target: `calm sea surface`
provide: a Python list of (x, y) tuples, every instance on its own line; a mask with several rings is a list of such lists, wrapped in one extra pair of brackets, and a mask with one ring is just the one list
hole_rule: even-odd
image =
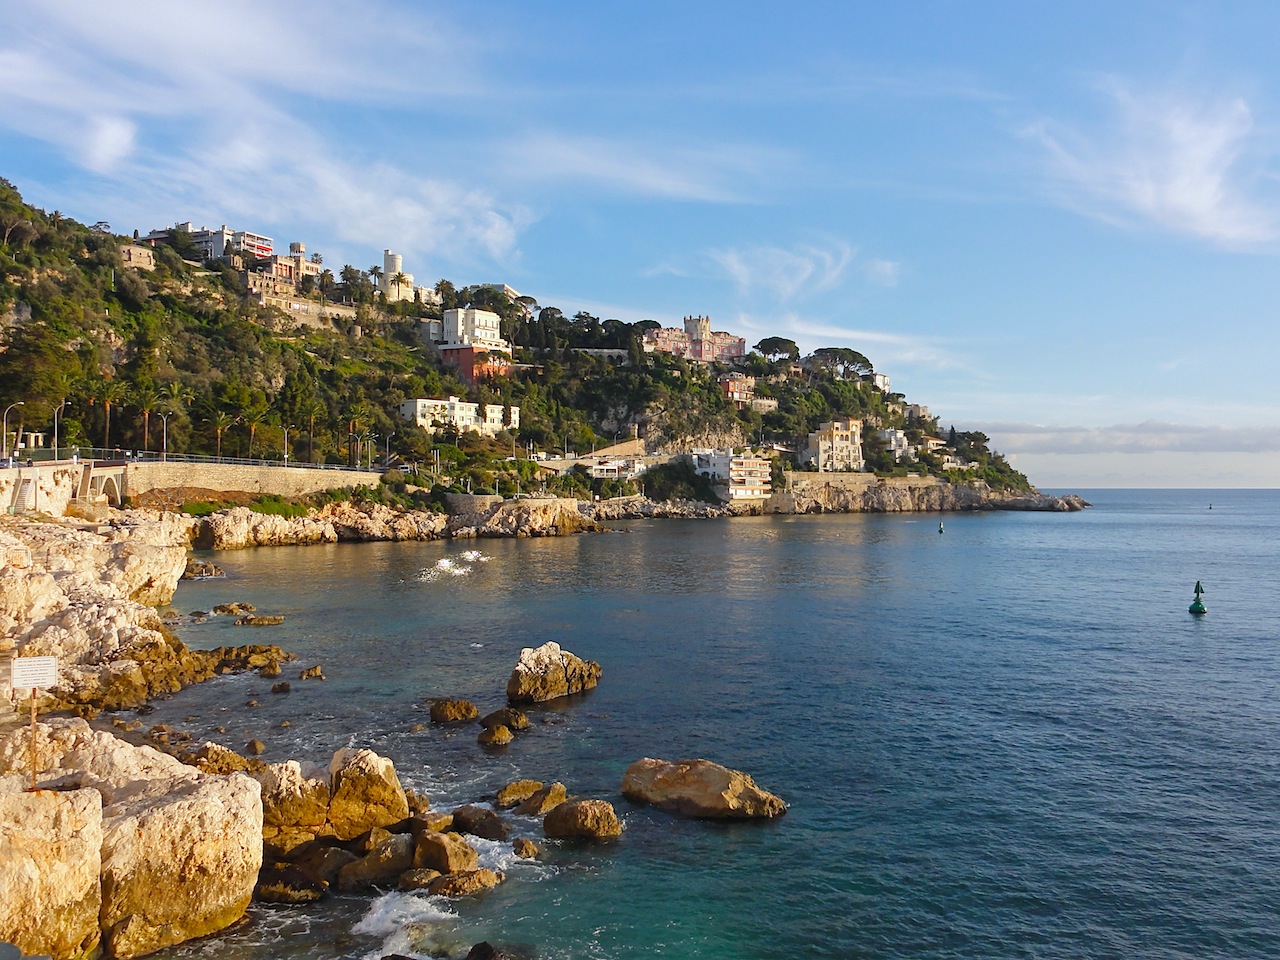
[[(223, 618), (179, 630), (192, 646), (274, 641), (325, 667), (327, 683), (294, 681), (292, 694), (273, 696), (260, 676), (227, 677), (181, 693), (149, 717), (238, 747), (254, 736), (268, 744), (267, 759), (320, 759), (345, 745), (368, 746), (394, 759), (401, 778), (445, 809), (486, 795), (516, 777), (563, 780), (574, 794), (612, 800), (627, 824), (621, 841), (597, 847), (551, 845), (540, 861), (516, 862), (505, 845), (482, 843), (482, 862), (506, 870), (509, 881), (483, 898), (451, 903), (416, 894), (337, 896), (307, 908), (252, 907), (250, 922), (224, 935), (164, 952), (166, 958), (461, 956), (478, 940), (530, 945), (543, 958), (1280, 957), (1280, 491), (1085, 491), (1095, 508), (1079, 514), (948, 514), (940, 535), (937, 515), (788, 517), (633, 523), (619, 533), (544, 540), (278, 548), (217, 555), (227, 580), (183, 584), (174, 603), (183, 612), (237, 599), (288, 617), (284, 626), (250, 633)], [(502, 752), (483, 752), (472, 728), (424, 728), (426, 698), (457, 695), (496, 709), (520, 649), (550, 640), (605, 666), (600, 688), (566, 706), (532, 712), (535, 727)], [(745, 770), (792, 805), (776, 823), (725, 825), (683, 821), (626, 803), (618, 793), (625, 766), (641, 757), (705, 757)], [(1195, 580), (1204, 581), (1208, 617), (1187, 615)], [(542, 841), (536, 820), (518, 831)]]

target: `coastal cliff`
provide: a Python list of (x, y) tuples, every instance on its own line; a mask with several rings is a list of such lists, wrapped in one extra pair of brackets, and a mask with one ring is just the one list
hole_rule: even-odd
[(1090, 505), (1077, 495), (1057, 496), (1032, 492), (998, 491), (981, 482), (970, 484), (955, 484), (933, 477), (879, 478), (869, 474), (790, 473), (786, 489), (774, 493), (764, 508), (764, 512), (789, 514), (850, 513), (957, 512), (991, 510), (1058, 512), (1077, 511)]

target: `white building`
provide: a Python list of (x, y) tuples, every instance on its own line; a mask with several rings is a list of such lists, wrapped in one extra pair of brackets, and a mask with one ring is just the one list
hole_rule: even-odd
[(883, 374), (873, 372), (866, 378), (873, 386), (876, 389), (882, 393), (887, 393), (891, 392), (889, 377)]
[(843, 419), (820, 424), (818, 430), (809, 434), (806, 449), (803, 456), (804, 462), (816, 464), (819, 472), (858, 472), (866, 469), (862, 451), (861, 420)]
[(500, 316), (489, 311), (469, 307), (450, 309), (443, 312), (442, 333), (444, 345), (472, 346), (479, 350), (511, 354), (512, 350), (510, 343), (501, 338)]
[(510, 424), (504, 424), (504, 406), (500, 404), (486, 404), (482, 413), (480, 404), (463, 401), (451, 395), (446, 399), (422, 398), (406, 401), (398, 410), (403, 417), (433, 434), (445, 426), (452, 426), (460, 432), (474, 431), (484, 436), (492, 437), (505, 430), (517, 430), (519, 426), (520, 407), (510, 406)]
[[(403, 272), (403, 257), (384, 248), (382, 275), (378, 277), (377, 286), (388, 302), (407, 301), (417, 300), (425, 304), (437, 304), (441, 301), (439, 295), (433, 287), (415, 285), (413, 274)], [(396, 282), (397, 275), (401, 279)]]
[(767, 499), (771, 494), (772, 459), (748, 452), (737, 454), (730, 450), (695, 449), (691, 455), (695, 472), (712, 479), (718, 495), (731, 502), (736, 502)]
[(915, 458), (915, 449), (910, 443), (904, 431), (897, 429), (886, 428), (878, 431), (880, 437), (884, 440), (889, 451), (893, 456), (895, 462), (900, 462), (904, 459), (911, 460)]
[(189, 221), (175, 224), (172, 228), (151, 231), (143, 240), (153, 245), (159, 241), (167, 241), (174, 232), (186, 232), (203, 260), (215, 259), (234, 252), (248, 253), (258, 258), (267, 258), (273, 255), (273, 239), (247, 231), (235, 231), (224, 225), (215, 229), (204, 227), (197, 228)]

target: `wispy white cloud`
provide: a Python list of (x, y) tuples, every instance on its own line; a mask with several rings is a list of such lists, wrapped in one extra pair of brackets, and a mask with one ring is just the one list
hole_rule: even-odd
[(99, 179), (85, 184), (82, 199), (144, 228), (187, 217), (236, 222), (254, 230), (276, 222), (301, 232), (311, 227), (374, 251), (390, 245), (409, 255), (511, 261), (530, 214), (479, 186), (421, 173), (408, 166), (362, 160), (352, 146), (313, 119), (313, 98), (342, 99), (389, 111), (396, 97), (426, 95), (457, 83), (446, 69), (433, 76), (421, 63), (443, 63), (451, 38), (423, 18), (397, 13), (396, 29), (388, 32), (382, 3), (367, 4), (357, 10), (323, 0), (302, 18), (287, 10), (232, 0), (212, 10), (148, 0), (126, 3), (71, 0), (0, 16), (0, 124), (54, 146)]
[(1159, 452), (1192, 453), (1280, 453), (1280, 426), (1195, 425), (1149, 420), (1139, 423), (1099, 427), (1051, 426), (1011, 422), (995, 422), (979, 424), (975, 427), (999, 439), (1001, 448), (1036, 454), (1079, 454), (1086, 455), (1112, 453), (1143, 454)]
[(1111, 110), (1110, 118), (1093, 129), (1046, 119), (1025, 130), (1026, 137), (1042, 146), (1055, 182), (1053, 190), (1062, 202), (1085, 213), (1120, 224), (1151, 223), (1165, 229), (1229, 245), (1247, 245), (1272, 241), (1278, 236), (1276, 196), (1266, 194), (1266, 179), (1258, 174), (1261, 151), (1250, 106), (1241, 98), (1208, 99), (1169, 92), (1140, 92), (1114, 78), (1100, 85)]
[(781, 302), (789, 301), (802, 294), (822, 293), (836, 288), (844, 279), (856, 255), (856, 249), (841, 241), (834, 241), (825, 246), (799, 245), (789, 249), (772, 246), (711, 250), (706, 254), (722, 275), (733, 282), (740, 295), (749, 296), (763, 293)]
[(899, 282), (902, 270), (901, 263), (894, 261), (876, 258), (868, 261), (864, 264), (863, 269), (868, 278), (874, 282), (887, 287), (895, 287)]
[(636, 195), (676, 200), (724, 203), (747, 203), (753, 200), (740, 186), (743, 182), (760, 183), (792, 162), (786, 151), (733, 143), (722, 143), (706, 147), (674, 146), (650, 139), (640, 142), (635, 138), (614, 139), (561, 132), (535, 132), (507, 143), (499, 168), (504, 178), (525, 181), (564, 181)]

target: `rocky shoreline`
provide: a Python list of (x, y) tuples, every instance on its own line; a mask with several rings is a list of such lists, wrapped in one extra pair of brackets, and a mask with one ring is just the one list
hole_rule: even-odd
[[(512, 838), (500, 811), (509, 807), (543, 817), (545, 838), (608, 841), (625, 829), (608, 799), (574, 798), (562, 783), (519, 781), (453, 811), (433, 811), (427, 798), (402, 789), (390, 760), (366, 750), (340, 749), (324, 766), (304, 759), (269, 765), (213, 742), (193, 747), (181, 732), (157, 727), (130, 742), (116, 734), (139, 730), (141, 721), (88, 725), (99, 712), (134, 708), (220, 674), (248, 669), (276, 678), (292, 655), (266, 643), (192, 651), (171, 631), (155, 608), (170, 601), (181, 576), (217, 576), (216, 566), (189, 565), (191, 545), (220, 549), (345, 541), (550, 536), (603, 529), (601, 524), (629, 518), (722, 518), (745, 511), (699, 503), (631, 498), (589, 504), (563, 499), (457, 497), (448, 515), (399, 511), (380, 505), (333, 504), (292, 520), (235, 508), (202, 519), (145, 511), (112, 512), (105, 522), (0, 518), (0, 940), (62, 960), (103, 956), (124, 960), (223, 929), (243, 916), (251, 899), (280, 903), (309, 902), (334, 889), (352, 891), (394, 886), (445, 896), (470, 896), (504, 882), (500, 872), (478, 865), (468, 835), (511, 841), (515, 856), (538, 856), (539, 843), (527, 837)], [(645, 760), (629, 767), (621, 795), (681, 815), (703, 818), (779, 816), (787, 805), (742, 774), (703, 760)], [(517, 705), (575, 695), (599, 682), (602, 667), (549, 645), (523, 652), (505, 692), (510, 707), (484, 716), (462, 700), (432, 704), (433, 724), (477, 723), (479, 751), (513, 742), (529, 725)], [(27, 791), (31, 733), (8, 708), (9, 661), (14, 655), (59, 657), (60, 683), (39, 696), (40, 711), (74, 715), (48, 718), (37, 729), (37, 791)], [(1078, 498), (987, 498), (964, 503), (933, 496), (877, 501), (884, 509), (1080, 509)], [(859, 507), (828, 501), (792, 504), (794, 513)], [(247, 610), (245, 625), (279, 621)], [(323, 680), (318, 664), (298, 675)]]

